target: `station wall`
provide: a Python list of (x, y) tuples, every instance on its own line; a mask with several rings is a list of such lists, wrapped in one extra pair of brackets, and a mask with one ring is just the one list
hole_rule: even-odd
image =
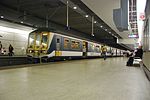
[(3, 46), (4, 50), (6, 50), (6, 55), (8, 54), (8, 50), (10, 43), (14, 48), (14, 54), (17, 55), (26, 55), (26, 50), (27, 46), (28, 34), (30, 33), (19, 33), (21, 34), (13, 32), (8, 32), (0, 31), (0, 35), (3, 37), (0, 37), (0, 40)]
[(28, 36), (31, 31), (33, 31), (33, 29), (29, 27), (24, 26), (12, 23), (1, 21), (0, 22), (0, 40), (2, 44), (5, 51), (6, 51), (5, 54), (6, 55), (8, 55), (8, 50), (10, 43), (13, 46), (14, 50), (14, 55), (17, 56), (22, 56), (26, 55), (26, 50), (28, 42)]

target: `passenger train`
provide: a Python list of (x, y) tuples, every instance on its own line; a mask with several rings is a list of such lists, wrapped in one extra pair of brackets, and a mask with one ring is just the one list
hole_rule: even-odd
[[(100, 44), (85, 40), (76, 38), (71, 36), (63, 35), (60, 33), (50, 29), (38, 29), (30, 33), (29, 34), (28, 40), (27, 53), (28, 57), (36, 58), (40, 58), (42, 62), (47, 62), (51, 60), (56, 60), (73, 59), (85, 58), (94, 57), (102, 57), (101, 50), (101, 48), (102, 44)], [(119, 49), (107, 46), (107, 56), (121, 56), (123, 51)]]

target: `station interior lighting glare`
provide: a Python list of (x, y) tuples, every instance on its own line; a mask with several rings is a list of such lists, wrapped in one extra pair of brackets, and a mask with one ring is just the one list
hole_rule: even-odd
[(74, 5), (73, 9), (77, 9), (76, 5), (75, 7)]
[(97, 21), (94, 21), (94, 23), (97, 23)]
[(19, 22), (22, 23), (23, 23), (23, 21)]
[(4, 16), (0, 16), (0, 18), (4, 18)]
[(100, 27), (102, 28), (104, 26), (101, 25)]
[(28, 31), (24, 31), (19, 29), (10, 28), (8, 27), (0, 26), (0, 31), (8, 32), (12, 32), (21, 34), (21, 33), (25, 34), (30, 33)]
[(85, 15), (86, 18), (90, 16), (89, 15)]

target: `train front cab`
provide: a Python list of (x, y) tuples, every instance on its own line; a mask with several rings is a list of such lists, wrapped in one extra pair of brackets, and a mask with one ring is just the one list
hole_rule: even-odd
[(39, 62), (40, 59), (39, 58), (44, 55), (46, 55), (48, 47), (49, 41), (48, 37), (49, 38), (50, 37), (50, 33), (48, 32), (33, 32), (29, 34), (28, 43), (27, 56), (36, 62)]

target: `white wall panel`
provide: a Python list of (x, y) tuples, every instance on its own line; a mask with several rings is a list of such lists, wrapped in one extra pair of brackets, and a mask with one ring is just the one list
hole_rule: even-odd
[[(10, 44), (14, 47), (14, 51), (15, 55), (26, 55), (26, 51), (28, 40), (28, 35), (32, 30), (33, 29), (29, 29), (27, 32), (27, 30), (25, 31), (21, 29), (21, 30), (19, 29), (17, 30), (20, 30), (20, 34), (19, 32), (15, 32), (10, 30), (9, 31), (0, 29), (0, 35), (3, 37), (0, 37), (0, 41), (2, 42), (3, 48), (5, 48), (6, 52), (7, 55), (8, 53), (8, 49)], [(15, 27), (18, 28), (20, 27)], [(23, 27), (22, 25), (21, 27)], [(14, 29), (15, 31), (15, 28)]]

